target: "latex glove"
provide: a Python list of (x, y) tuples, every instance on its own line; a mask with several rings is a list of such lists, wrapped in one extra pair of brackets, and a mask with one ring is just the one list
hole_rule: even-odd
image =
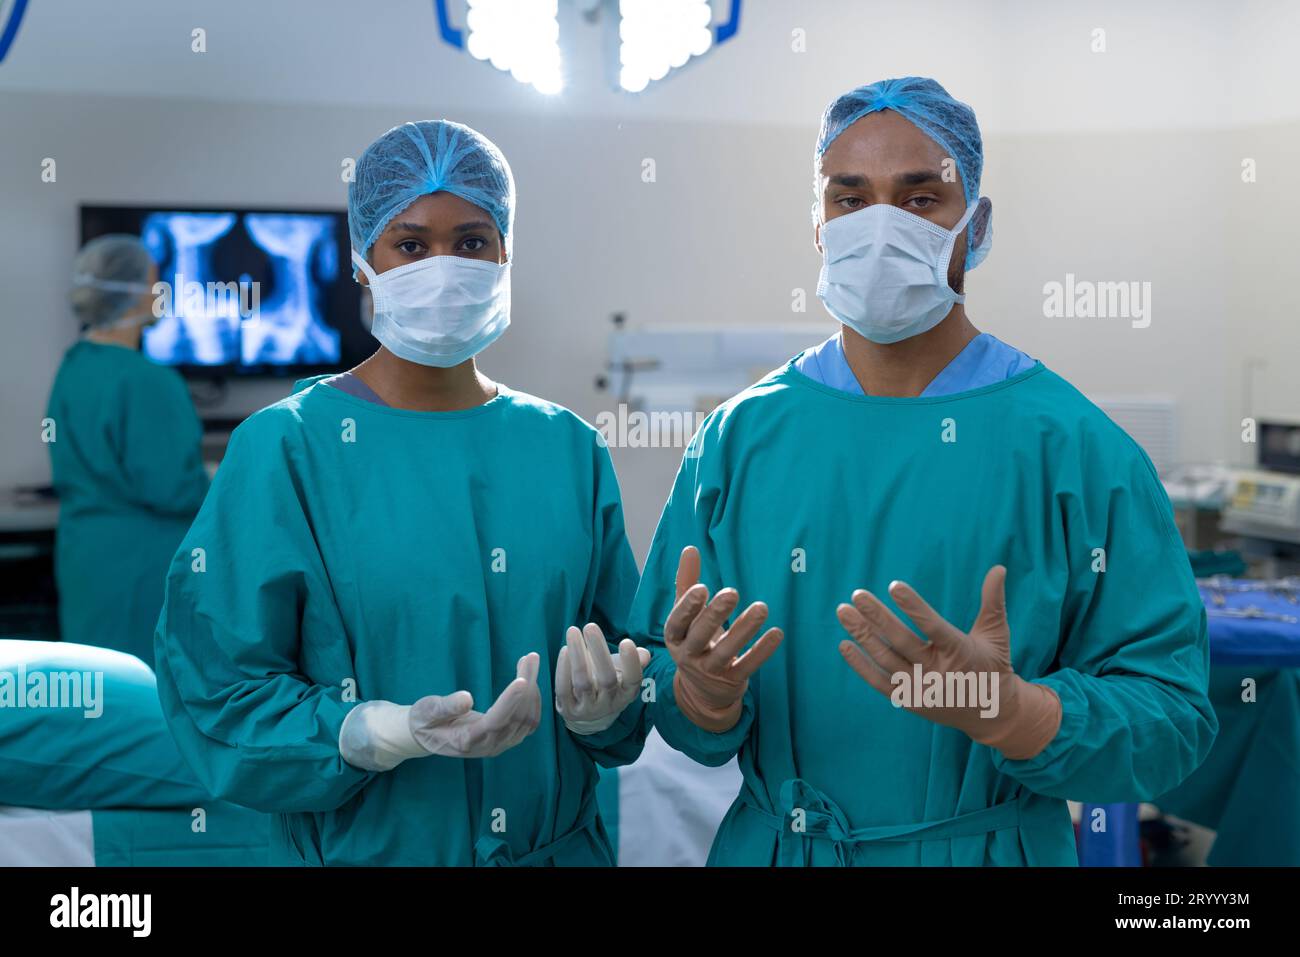
[(438, 755), (461, 758), (492, 757), (517, 744), (536, 729), (540, 720), (540, 692), (537, 685), (540, 657), (534, 652), (519, 659), (516, 679), (510, 683), (485, 714), (473, 710), (473, 696), (464, 690), (445, 696), (426, 696), (408, 707), (381, 700), (364, 702), (349, 712), (341, 727), (339, 746), (344, 761), (363, 770), (388, 771), (410, 758)]
[(779, 628), (770, 628), (748, 650), (741, 653), (767, 619), (767, 608), (761, 601), (750, 605), (725, 632), (723, 626), (740, 601), (735, 588), (724, 588), (709, 602), (708, 588), (699, 582), (700, 558), (697, 548), (687, 546), (680, 557), (676, 583), (676, 602), (664, 626), (664, 641), (676, 667), (674, 690), (678, 707), (691, 722), (704, 730), (717, 733), (734, 728), (742, 713), (742, 701), (751, 675), (772, 656), (784, 636)]
[(840, 642), (840, 653), (857, 674), (888, 697), (894, 692), (891, 676), (902, 671), (912, 682), (915, 664), (920, 664), (923, 677), (935, 671), (946, 677), (950, 672), (977, 675), (990, 675), (988, 688), (997, 683), (997, 714), (975, 702), (959, 708), (946, 701), (939, 707), (911, 706), (907, 709), (937, 723), (961, 730), (974, 740), (999, 750), (1010, 760), (1024, 760), (1039, 754), (1058, 732), (1062, 714), (1059, 697), (1050, 688), (1021, 679), (1011, 668), (1010, 631), (1005, 602), (1005, 567), (996, 565), (987, 574), (982, 587), (980, 611), (970, 632), (962, 632), (939, 615), (913, 589), (898, 580), (890, 584), (888, 592), (900, 609), (912, 620), (929, 641), (922, 640), (868, 590), (854, 591), (851, 604), (841, 604), (837, 610), (839, 621), (854, 640)]
[(556, 707), (570, 731), (579, 735), (591, 735), (605, 730), (615, 723), (621, 713), (639, 694), (643, 669), (650, 661), (650, 652), (626, 638), (620, 641), (618, 655), (611, 655), (602, 631), (597, 624), (589, 623), (581, 630), (571, 626), (566, 633), (567, 644), (560, 650), (556, 665), (555, 688)]

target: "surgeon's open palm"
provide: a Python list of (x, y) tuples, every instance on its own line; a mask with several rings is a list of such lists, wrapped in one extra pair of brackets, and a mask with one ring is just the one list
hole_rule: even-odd
[(519, 659), (516, 677), (486, 712), (473, 711), (473, 696), (467, 691), (459, 691), (447, 696), (428, 696), (415, 702), (409, 714), (410, 730), (416, 741), (431, 754), (462, 758), (482, 758), (493, 757), (518, 744), (538, 727), (540, 720), (541, 697), (537, 682), (540, 658), (536, 652)]
[(746, 652), (745, 648), (767, 619), (767, 608), (761, 601), (752, 604), (724, 631), (727, 619), (739, 605), (739, 593), (733, 588), (723, 588), (710, 602), (707, 586), (700, 583), (700, 556), (697, 549), (688, 545), (680, 556), (676, 582), (676, 602), (664, 626), (664, 642), (675, 664), (674, 691), (678, 707), (694, 724), (710, 732), (723, 732), (735, 726), (742, 712), (742, 702), (750, 677), (772, 656), (784, 636), (779, 628), (769, 628)]
[(977, 699), (963, 703), (944, 699), (938, 706), (918, 703), (920, 689), (915, 689), (908, 710), (935, 722), (961, 730), (975, 741), (999, 748), (1009, 756), (1026, 757), (1038, 753), (1054, 735), (1060, 719), (1060, 702), (1053, 691), (1017, 677), (1011, 663), (1010, 630), (1005, 597), (1006, 568), (994, 565), (982, 584), (980, 612), (967, 633), (948, 622), (909, 586), (895, 580), (888, 593), (928, 640), (922, 640), (874, 595), (864, 589), (853, 592), (851, 604), (842, 604), (836, 611), (841, 624), (854, 641), (841, 641), (840, 653), (859, 676), (887, 697), (894, 691), (893, 676), (901, 673), (913, 682), (917, 664), (923, 677), (938, 674), (941, 688), (972, 687), (969, 682), (949, 681), (950, 677), (974, 676), (976, 689), (981, 679), (989, 689), (996, 683), (996, 709)]

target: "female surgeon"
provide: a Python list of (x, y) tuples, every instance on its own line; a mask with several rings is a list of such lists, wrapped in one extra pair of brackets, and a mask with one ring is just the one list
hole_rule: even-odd
[(154, 322), (151, 289), (157, 277), (157, 267), (138, 237), (106, 234), (88, 243), (76, 256), (71, 304), (84, 332), (63, 358), (49, 400), (47, 430), (54, 486), (61, 504), (54, 556), (62, 640), (128, 652), (152, 664), (154, 628), (163, 599), (163, 585), (170, 560), (209, 488), (200, 453), (201, 427), (183, 380), (175, 371), (151, 362), (140, 351), (143, 327)]
[(626, 638), (613, 653), (603, 635), (621, 635), (637, 581), (611, 460), (596, 431), (567, 410), (487, 379), (474, 359), (509, 326), (514, 184), (498, 147), (473, 130), (445, 120), (403, 124), (382, 135), (360, 157), (348, 192), (353, 261), (373, 299), (377, 353), (346, 374), (313, 380), (294, 395), (251, 416), (234, 434), (209, 496), (172, 563), (156, 639), (159, 697), (182, 753), (216, 796), (276, 814), (272, 863), (378, 865), (612, 864), (612, 848), (595, 808), (596, 765), (626, 764), (638, 755), (646, 733), (633, 708), (647, 655)]

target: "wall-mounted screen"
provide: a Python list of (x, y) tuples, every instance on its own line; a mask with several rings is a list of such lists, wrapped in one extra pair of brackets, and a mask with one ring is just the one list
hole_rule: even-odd
[(152, 359), (196, 375), (303, 374), (349, 368), (371, 353), (377, 345), (362, 322), (359, 287), (352, 278), (346, 212), (337, 210), (278, 210), (86, 205), (81, 207), (81, 243), (111, 232), (139, 235), (159, 266), (161, 294), (154, 302), (159, 320), (144, 331), (142, 349)]

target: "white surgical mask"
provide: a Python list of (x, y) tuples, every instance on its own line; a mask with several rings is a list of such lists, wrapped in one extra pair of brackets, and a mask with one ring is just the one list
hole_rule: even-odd
[(462, 363), (483, 350), (504, 332), (510, 321), (510, 265), (456, 256), (434, 256), (377, 274), (354, 249), (351, 259), (368, 279), (374, 307), (373, 336), (398, 357), (426, 366), (449, 367)]
[[(101, 279), (86, 274), (76, 274), (73, 280), (74, 287), (89, 287), (109, 292), (141, 294), (154, 291), (150, 283)], [(93, 331), (101, 333), (107, 331), (154, 324), (158, 319), (148, 307), (143, 310), (126, 314), (113, 321), (83, 327), (81, 334), (85, 335)]]
[(882, 344), (893, 343), (924, 333), (942, 321), (954, 305), (966, 299), (949, 288), (947, 273), (954, 245), (979, 205), (972, 202), (956, 226), (950, 230), (890, 204), (876, 204), (822, 224), (819, 234), (825, 257), (816, 293), (830, 314), (871, 341)]

